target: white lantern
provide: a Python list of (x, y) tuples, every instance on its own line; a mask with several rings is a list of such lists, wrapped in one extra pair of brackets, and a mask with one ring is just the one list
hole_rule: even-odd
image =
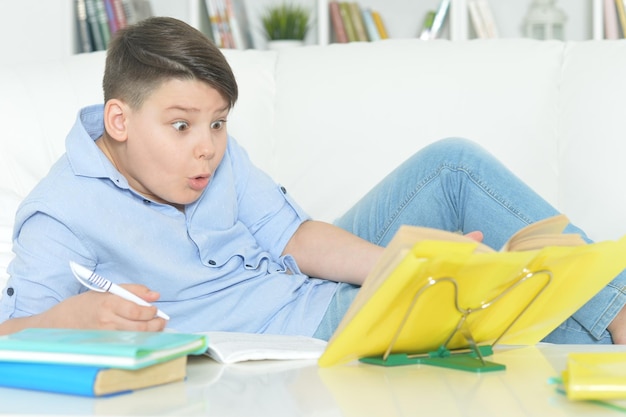
[(525, 35), (531, 38), (543, 40), (553, 39), (564, 40), (564, 26), (566, 19), (565, 13), (560, 9), (555, 6), (555, 0), (533, 0), (525, 19)]

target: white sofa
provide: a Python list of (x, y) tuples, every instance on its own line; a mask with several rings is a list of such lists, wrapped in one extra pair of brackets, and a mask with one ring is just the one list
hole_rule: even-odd
[[(623, 162), (626, 149), (626, 40), (570, 43), (515, 40), (452, 42), (448, 41), (388, 40), (380, 42), (305, 47), (279, 51), (225, 51), (240, 84), (240, 98), (229, 120), (230, 133), (247, 147), (253, 160), (286, 187), (313, 217), (330, 221), (342, 213), (397, 164), (428, 143), (450, 135), (471, 138), (489, 149), (544, 197), (567, 214), (596, 240), (613, 239), (626, 234), (626, 166)], [(101, 79), (105, 53), (92, 53), (59, 60), (27, 64), (12, 64), (7, 56), (0, 63), (0, 288), (4, 287), (7, 265), (11, 257), (11, 232), (16, 206), (64, 150), (64, 139), (80, 106), (101, 101)]]

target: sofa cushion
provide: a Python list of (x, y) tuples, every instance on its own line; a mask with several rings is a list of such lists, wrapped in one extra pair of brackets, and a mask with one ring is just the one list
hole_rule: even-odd
[(389, 40), (376, 43), (333, 44), (328, 47), (311, 47), (282, 51), (276, 63), (276, 91), (274, 136), (276, 165), (273, 173), (314, 217), (331, 221), (349, 208), (385, 174), (425, 145), (444, 137), (461, 136), (477, 141), (489, 150), (553, 204), (558, 205), (559, 170), (557, 166), (557, 145), (555, 125), (559, 117), (559, 94), (564, 44), (556, 42), (535, 42), (526, 40), (450, 42), (446, 41), (422, 42), (414, 40)]

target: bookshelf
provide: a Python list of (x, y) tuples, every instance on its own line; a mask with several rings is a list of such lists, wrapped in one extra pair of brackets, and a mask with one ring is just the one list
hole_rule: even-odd
[[(426, 12), (437, 8), (441, 0), (358, 0), (359, 5), (375, 9), (381, 13), (391, 38), (417, 38)], [(603, 39), (602, 4), (604, 0), (557, 0), (557, 6), (566, 12), (567, 18), (565, 34), (567, 40), (578, 41), (593, 39)], [(523, 36), (524, 19), (532, 0), (505, 1), (499, 0), (489, 0), (501, 38), (514, 38)], [(178, 17), (197, 27), (201, 27), (205, 18), (203, 0), (151, 0), (156, 13)], [(476, 35), (467, 16), (467, 0), (451, 0), (449, 20), (443, 34), (445, 38), (456, 40), (473, 39)], [(291, 2), (308, 6), (314, 13), (314, 26), (307, 37), (307, 44), (327, 44), (330, 40), (330, 35), (324, 30), (331, 27), (328, 16), (328, 0), (288, 0)], [(252, 30), (255, 47), (264, 50), (266, 43), (260, 32), (258, 22), (264, 8), (283, 0), (245, 0), (248, 15)], [(186, 7), (179, 7), (182, 2)]]
[[(437, 8), (441, 0), (358, 0), (359, 5), (375, 9), (381, 13), (391, 38), (411, 38), (418, 37), (422, 22), (426, 12)], [(593, 39), (602, 39), (602, 0), (557, 0), (558, 7), (565, 11), (568, 18), (565, 30), (566, 39), (574, 41)], [(499, 0), (489, 0), (501, 38), (514, 38), (523, 36), (523, 25), (525, 17), (532, 0), (505, 1)], [(179, 17), (196, 27), (200, 26), (205, 18), (202, 0), (151, 0), (156, 13)], [(444, 30), (443, 37), (456, 40), (472, 39), (476, 36), (470, 23), (467, 11), (467, 0), (451, 0), (449, 21)], [(325, 44), (331, 41), (327, 31), (330, 27), (328, 15), (328, 0), (287, 0), (294, 3), (305, 5), (313, 11), (315, 25), (307, 37), (307, 44)], [(259, 31), (258, 22), (264, 8), (283, 0), (245, 0), (253, 35), (255, 46), (260, 49), (264, 49), (266, 43)], [(186, 7), (178, 7), (178, 3), (186, 3)], [(184, 8), (190, 13), (185, 17)]]
[[(0, 57), (2, 61), (18, 62), (57, 58), (77, 53), (79, 49), (75, 18), (74, 0), (0, 0), (0, 47), (3, 52)], [(425, 14), (428, 10), (437, 8), (440, 0), (359, 0), (360, 6), (377, 9), (381, 14), (391, 38), (417, 38)], [(565, 29), (566, 40), (603, 39), (602, 0), (558, 0), (557, 5), (564, 10), (568, 18)], [(506, 1), (498, 0), (489, 0), (501, 38), (522, 37), (522, 25), (531, 0)], [(208, 29), (208, 19), (204, 0), (150, 0), (154, 13), (179, 18), (204, 31)], [(449, 24), (444, 33), (444, 37), (456, 40), (476, 37), (468, 21), (465, 5), (467, 0), (452, 0)], [(245, 0), (255, 48), (266, 48), (266, 43), (260, 31), (259, 18), (265, 7), (283, 0)], [(320, 17), (327, 8), (327, 0), (288, 0), (311, 8), (314, 16), (314, 26), (305, 40), (309, 44), (323, 44), (328, 42), (328, 33), (320, 33)]]
[[(391, 38), (418, 37), (424, 17), (429, 10), (436, 10), (441, 0), (359, 0), (358, 3), (363, 7), (370, 7), (379, 11), (382, 15)], [(566, 40), (578, 41), (592, 39), (601, 39), (594, 33), (602, 31), (601, 22), (597, 23), (597, 16), (593, 11), (602, 6), (603, 0), (557, 0), (557, 6), (563, 10), (567, 16), (565, 31)], [(518, 38), (523, 36), (523, 28), (524, 20), (532, 0), (505, 1), (501, 0), (488, 0), (491, 9), (501, 38)], [(468, 18), (467, 7), (467, 0), (451, 0), (449, 20), (443, 34), (444, 38), (455, 40), (471, 39), (477, 37)], [(318, 2), (318, 9), (324, 8), (319, 3), (327, 3), (329, 0), (310, 0)], [(324, 39), (324, 35), (318, 35), (318, 39)]]

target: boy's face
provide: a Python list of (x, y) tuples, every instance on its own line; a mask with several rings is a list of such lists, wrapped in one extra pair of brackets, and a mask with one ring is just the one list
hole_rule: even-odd
[(117, 167), (126, 178), (133, 189), (145, 196), (158, 202), (170, 204), (178, 207), (194, 202), (208, 185), (223, 157), (227, 144), (226, 118), (229, 111), (228, 103), (217, 90), (202, 81), (173, 79), (167, 81), (150, 94), (139, 109), (125, 108), (125, 119), (126, 139), (115, 161)]

